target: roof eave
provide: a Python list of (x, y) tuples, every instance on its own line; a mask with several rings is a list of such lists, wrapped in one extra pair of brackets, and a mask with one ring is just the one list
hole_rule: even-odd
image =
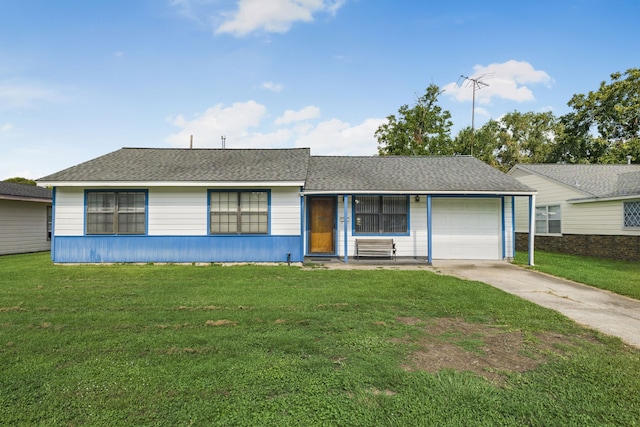
[(378, 195), (382, 194), (405, 195), (444, 195), (467, 196), (475, 196), (479, 195), (490, 196), (528, 196), (537, 194), (537, 191), (499, 191), (495, 190), (477, 191), (456, 191), (434, 190), (377, 190), (373, 189), (369, 190), (352, 190), (345, 189), (341, 190), (303, 190), (302, 195), (325, 195), (348, 194), (374, 194)]
[(630, 195), (623, 195), (603, 197), (596, 197), (576, 199), (568, 199), (566, 203), (573, 204), (580, 204), (587, 203), (602, 202), (624, 200), (636, 199), (640, 198), (640, 194), (632, 194)]
[(131, 187), (222, 187), (303, 187), (304, 181), (293, 180), (291, 181), (37, 181), (41, 185), (56, 187), (116, 187), (120, 188)]
[(49, 198), (33, 197), (22, 196), (6, 195), (0, 194), (0, 199), (3, 200), (23, 201), (34, 202), (47, 203), (51, 203), (53, 199)]

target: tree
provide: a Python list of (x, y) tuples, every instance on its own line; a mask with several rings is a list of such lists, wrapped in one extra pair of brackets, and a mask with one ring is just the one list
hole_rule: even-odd
[(567, 104), (574, 110), (563, 118), (567, 139), (565, 143), (564, 155), (569, 158), (581, 161), (604, 163), (614, 163), (626, 161), (626, 156), (631, 155), (633, 160), (640, 160), (640, 69), (632, 68), (623, 73), (618, 72), (611, 74), (611, 83), (601, 82), (599, 89), (586, 94), (575, 94)]
[(454, 154), (450, 133), (452, 125), (450, 112), (437, 105), (438, 96), (442, 93), (438, 86), (430, 84), (424, 95), (417, 99), (416, 103), (412, 108), (405, 104), (399, 108), (397, 118), (394, 114), (387, 117), (387, 123), (382, 124), (376, 131), (375, 135), (379, 143), (378, 150), (379, 155), (447, 155)]
[(11, 178), (5, 179), (4, 182), (14, 183), (37, 186), (35, 185), (37, 185), (36, 181), (29, 179), (21, 177), (13, 177)]
[(453, 142), (454, 150), (454, 154), (463, 155), (468, 155), (471, 151), (471, 146), (473, 143), (473, 156), (494, 167), (499, 168), (499, 164), (496, 158), (496, 154), (498, 147), (498, 143), (499, 123), (493, 120), (486, 122), (480, 129), (476, 129), (472, 135), (472, 127), (467, 127), (459, 131)]

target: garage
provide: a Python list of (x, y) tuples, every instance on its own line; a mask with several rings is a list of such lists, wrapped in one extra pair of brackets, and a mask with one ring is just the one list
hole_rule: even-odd
[(494, 260), (501, 259), (501, 198), (440, 198), (434, 197), (432, 203), (432, 242), (433, 246), (432, 255), (433, 259), (489, 259)]

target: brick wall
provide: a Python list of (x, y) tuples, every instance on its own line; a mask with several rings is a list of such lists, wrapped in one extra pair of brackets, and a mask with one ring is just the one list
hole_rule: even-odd
[[(576, 235), (567, 234), (560, 236), (535, 236), (534, 244), (536, 250), (571, 254), (632, 261), (640, 261), (640, 236), (593, 235)], [(528, 233), (516, 233), (516, 251), (528, 251)]]

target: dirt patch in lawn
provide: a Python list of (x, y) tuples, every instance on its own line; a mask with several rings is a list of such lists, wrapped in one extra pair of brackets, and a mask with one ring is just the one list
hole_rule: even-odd
[(514, 372), (524, 372), (532, 370), (545, 361), (553, 354), (562, 354), (561, 345), (568, 346), (576, 345), (569, 338), (559, 334), (550, 333), (527, 335), (521, 331), (511, 331), (489, 325), (469, 323), (461, 319), (442, 318), (425, 321), (417, 318), (397, 318), (399, 322), (420, 327), (424, 333), (420, 338), (397, 340), (401, 342), (415, 344), (418, 348), (410, 355), (403, 368), (410, 371), (421, 370), (435, 373), (443, 369), (474, 372), (490, 381), (500, 384), (505, 380), (507, 374)]

